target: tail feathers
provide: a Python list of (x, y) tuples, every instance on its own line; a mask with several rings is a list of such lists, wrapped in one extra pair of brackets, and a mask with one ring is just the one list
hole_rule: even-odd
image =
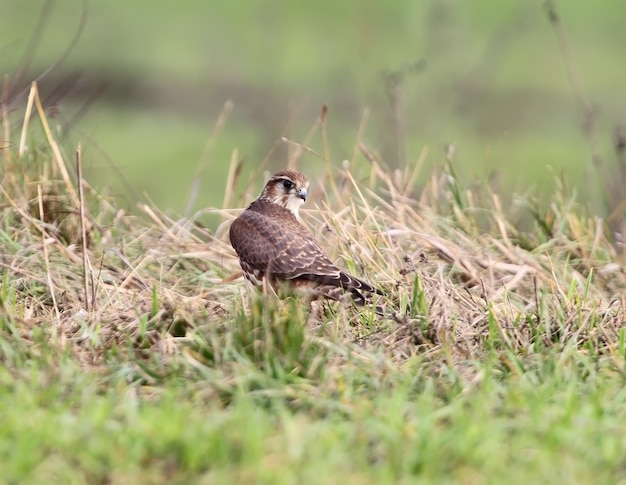
[(315, 281), (318, 285), (335, 287), (342, 295), (343, 292), (362, 291), (370, 293), (374, 293), (380, 295), (384, 295), (384, 292), (368, 283), (342, 271), (337, 270), (336, 272), (328, 273), (317, 273), (313, 272), (293, 274), (286, 274), (276, 275), (282, 279)]
[(341, 274), (342, 287), (352, 292), (356, 290), (359, 294), (359, 290), (380, 295), (385, 295), (382, 291), (366, 282), (359, 279), (346, 273)]

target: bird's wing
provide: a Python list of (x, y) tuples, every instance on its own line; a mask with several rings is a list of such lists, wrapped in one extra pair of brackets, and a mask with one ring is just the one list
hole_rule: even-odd
[(298, 222), (289, 218), (270, 217), (259, 212), (247, 210), (231, 224), (230, 235), (231, 243), (241, 260), (250, 268), (256, 271), (267, 273), (279, 279), (300, 279), (338, 286), (348, 289), (361, 289), (365, 291), (380, 293), (374, 287), (342, 271), (330, 261), (309, 231)]

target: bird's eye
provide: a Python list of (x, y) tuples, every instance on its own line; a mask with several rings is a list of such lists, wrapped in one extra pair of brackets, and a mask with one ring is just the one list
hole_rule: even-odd
[(292, 181), (288, 180), (283, 180), (283, 185), (285, 189), (290, 189), (294, 187), (294, 183)]

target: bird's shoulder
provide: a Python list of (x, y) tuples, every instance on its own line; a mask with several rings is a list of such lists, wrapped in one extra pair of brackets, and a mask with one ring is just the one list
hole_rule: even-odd
[(254, 229), (263, 231), (280, 229), (285, 230), (301, 232), (304, 227), (293, 214), (290, 210), (274, 203), (260, 200), (254, 202), (237, 217), (231, 227), (235, 226), (235, 230), (245, 227), (249, 230)]
[(236, 250), (244, 246), (256, 246), (269, 244), (276, 247), (281, 240), (281, 242), (296, 236), (301, 240), (312, 238), (310, 231), (298, 221), (291, 211), (276, 204), (261, 200), (256, 200), (232, 222), (229, 232), (231, 241)]
[(278, 204), (262, 199), (257, 199), (256, 201), (252, 202), (244, 212), (243, 214), (254, 215), (258, 214), (264, 217), (279, 219), (285, 221), (290, 221), (301, 225), (300, 223), (290, 210)]

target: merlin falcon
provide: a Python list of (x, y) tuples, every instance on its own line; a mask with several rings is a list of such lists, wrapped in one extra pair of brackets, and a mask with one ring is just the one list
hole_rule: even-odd
[[(326, 298), (339, 301), (345, 295), (349, 295), (355, 303), (362, 306), (367, 302), (364, 293), (383, 294), (380, 290), (338, 268), (326, 255), (311, 233), (300, 221), (299, 208), (306, 199), (309, 181), (303, 174), (293, 170), (284, 170), (277, 173), (269, 179), (258, 199), (251, 203), (235, 220), (230, 227), (229, 234), (231, 244), (237, 253), (244, 276), (255, 285), (262, 286), (266, 277), (273, 288), (286, 281), (297, 289), (306, 291), (314, 298)], [(375, 307), (377, 313), (382, 313), (382, 308)]]

